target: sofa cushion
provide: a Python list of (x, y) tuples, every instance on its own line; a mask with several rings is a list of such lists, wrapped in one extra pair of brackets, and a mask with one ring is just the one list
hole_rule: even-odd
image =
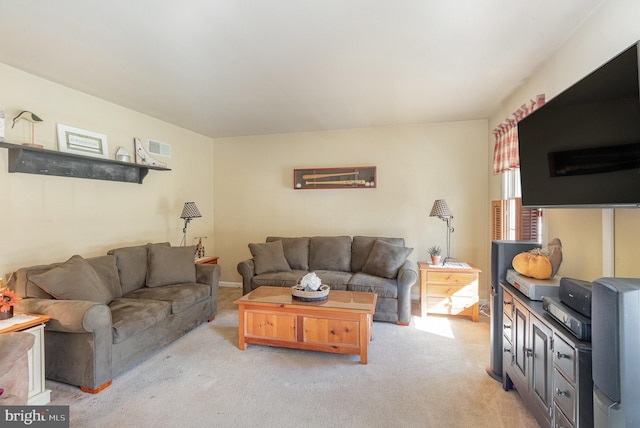
[(321, 270), (317, 271), (314, 271), (320, 279), (322, 284), (329, 286), (331, 290), (346, 290), (350, 279), (352, 275), (352, 272), (334, 271), (330, 271)]
[(147, 245), (140, 245), (142, 246), (125, 247), (111, 250), (107, 253), (115, 256), (123, 295), (128, 293), (145, 285), (147, 272)]
[(120, 282), (119, 275), (116, 263), (116, 257), (113, 255), (106, 255), (86, 259), (89, 264), (91, 265), (103, 282), (109, 289), (113, 298), (118, 298), (122, 297), (122, 290)]
[(277, 272), (266, 273), (254, 276), (251, 280), (251, 284), (252, 290), (261, 286), (276, 286), (291, 287), (298, 284), (304, 275), (308, 273), (307, 271), (295, 270), (287, 272)]
[(413, 249), (401, 246), (391, 244), (382, 240), (377, 240), (374, 244), (366, 262), (362, 269), (362, 272), (372, 275), (391, 279), (396, 277), (399, 269), (405, 261)]
[(291, 269), (296, 270), (302, 270), (309, 271), (309, 237), (295, 237), (291, 238), (271, 237), (267, 237), (266, 242), (270, 242), (280, 240), (283, 242), (284, 255)]
[(281, 240), (262, 243), (250, 243), (249, 246), (250, 251), (254, 259), (255, 273), (259, 275), (260, 274), (272, 272), (289, 272), (292, 270), (285, 257), (283, 244)]
[(56, 299), (63, 300), (77, 300), (90, 301), (105, 304), (109, 303), (114, 299), (108, 286), (103, 282), (94, 269), (85, 259), (78, 255), (74, 255), (67, 261), (56, 267), (38, 275), (31, 276), (30, 280)]
[(171, 313), (179, 313), (191, 307), (196, 303), (210, 297), (211, 289), (209, 285), (192, 283), (184, 284), (168, 285), (160, 287), (146, 288), (142, 288), (134, 291), (123, 297), (130, 299), (143, 299), (165, 301), (171, 303)]
[(365, 273), (359, 272), (352, 276), (346, 289), (350, 291), (367, 292), (374, 292), (380, 297), (398, 299), (397, 291), (398, 289), (396, 279), (389, 279), (377, 276), (370, 275)]
[(175, 247), (166, 246), (161, 244), (150, 244), (148, 247), (148, 271), (146, 279), (146, 287), (156, 287), (173, 284), (192, 283), (196, 282), (195, 254), (196, 250), (196, 246)]
[(115, 300), (109, 304), (111, 310), (112, 320), (113, 343), (118, 343), (164, 320), (169, 316), (171, 309), (171, 303), (163, 301), (121, 298)]
[(405, 246), (404, 238), (371, 237), (369, 236), (353, 236), (352, 248), (351, 271), (353, 272), (357, 272), (361, 271), (369, 256), (374, 244), (378, 239), (395, 245)]
[(309, 251), (309, 271), (323, 270), (351, 272), (351, 236), (332, 236), (330, 237), (318, 236), (310, 238)]

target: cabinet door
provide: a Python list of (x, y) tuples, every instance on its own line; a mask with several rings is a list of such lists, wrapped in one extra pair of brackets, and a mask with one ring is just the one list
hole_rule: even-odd
[(526, 390), (528, 371), (529, 369), (527, 360), (528, 350), (529, 318), (529, 311), (518, 301), (514, 301), (513, 323), (512, 327), (513, 331), (513, 368), (512, 377), (517, 389)]
[(516, 302), (514, 307), (513, 336), (515, 350), (514, 355), (514, 364), (520, 374), (525, 378), (527, 374), (526, 354), (528, 341), (527, 342), (528, 330), (528, 321), (529, 313), (523, 306)]
[(552, 330), (535, 316), (531, 316), (530, 320), (531, 340), (530, 347), (527, 351), (531, 357), (530, 372), (531, 390), (537, 402), (537, 404), (545, 414), (550, 415), (551, 403), (551, 381), (553, 362), (553, 352), (551, 344), (552, 334)]
[(245, 320), (244, 324), (246, 337), (270, 338), (280, 340), (297, 341), (296, 320), (295, 314), (281, 313), (273, 313), (257, 311), (245, 311)]

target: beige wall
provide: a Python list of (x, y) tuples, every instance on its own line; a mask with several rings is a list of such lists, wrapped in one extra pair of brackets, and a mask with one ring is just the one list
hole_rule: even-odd
[[(508, 98), (501, 109), (489, 120), (489, 129), (492, 129), (525, 101), (542, 92), (550, 99), (640, 39), (640, 2), (633, 0), (610, 0), (603, 3), (600, 7), (572, 36), (547, 63), (542, 66), (525, 85)], [(590, 209), (549, 209), (544, 212), (546, 228), (545, 242), (554, 237), (559, 237), (563, 243), (564, 262), (559, 271), (559, 275), (589, 280), (597, 279), (603, 272), (601, 259), (603, 252), (602, 211)], [(640, 240), (640, 209), (620, 209), (615, 211), (615, 276), (640, 277), (640, 265), (637, 261), (638, 252), (637, 247)], [(500, 180), (490, 174), (489, 185), (491, 198), (500, 197)], [(494, 138), (490, 136), (489, 149), (492, 153)], [(605, 240), (611, 236), (604, 235)]]
[[(476, 263), (483, 271), (480, 298), (488, 297), (489, 253), (489, 201), (500, 196), (500, 180), (489, 170), (494, 141), (490, 131), (522, 103), (539, 93), (552, 97), (640, 38), (640, 3), (634, 0), (609, 0), (595, 13), (524, 86), (515, 92), (489, 120), (235, 138), (213, 140), (172, 125), (0, 64), (0, 109), (7, 115), (7, 141), (18, 142), (29, 139), (29, 124), (22, 122), (11, 131), (10, 119), (22, 109), (34, 111), (45, 120), (36, 128), (36, 141), (56, 150), (56, 122), (107, 134), (112, 157), (120, 145), (133, 152), (132, 138), (153, 139), (172, 144), (173, 157), (167, 160), (172, 172), (151, 171), (142, 185), (24, 174), (7, 173), (7, 150), (0, 148), (0, 274), (25, 265), (63, 260), (76, 253), (86, 256), (98, 255), (115, 246), (167, 240), (176, 245), (180, 242), (182, 223), (179, 216), (184, 201), (194, 200), (204, 216), (191, 222), (188, 236), (206, 236), (207, 255), (220, 255), (224, 281), (240, 281), (235, 264), (249, 255), (248, 242), (262, 242), (267, 235), (290, 235), (363, 234), (405, 237), (407, 244), (415, 248), (411, 256), (414, 261), (426, 259), (426, 249), (433, 244), (445, 247), (445, 223), (428, 215), (434, 199), (445, 198), (453, 212), (452, 256)], [(547, 236), (563, 239), (565, 260), (559, 274), (591, 280), (601, 275), (602, 227), (600, 210), (546, 210)], [(339, 190), (292, 190), (293, 168), (354, 166), (375, 165), (378, 169), (377, 189)], [(640, 276), (636, 246), (640, 239), (640, 210), (617, 210), (615, 214), (616, 273), (620, 276)]]
[(101, 255), (114, 246), (169, 240), (174, 246), (180, 243), (182, 226), (179, 216), (185, 201), (194, 200), (204, 217), (192, 221), (189, 230), (190, 244), (193, 236), (208, 236), (208, 253), (213, 253), (213, 232), (214, 218), (212, 157), (213, 153), (212, 140), (166, 123), (0, 64), (0, 110), (5, 112), (7, 128), (4, 139), (16, 143), (30, 140), (30, 124), (22, 120), (11, 130), (11, 119), (22, 110), (33, 111), (45, 121), (36, 126), (36, 142), (57, 151), (56, 124), (60, 123), (106, 134), (112, 160), (121, 145), (133, 156), (133, 137), (139, 137), (145, 145), (149, 138), (172, 144), (173, 158), (157, 158), (167, 162), (172, 171), (150, 171), (142, 184), (138, 184), (15, 173), (7, 173), (8, 150), (0, 147), (0, 275), (22, 266), (65, 260), (74, 254), (85, 256)]
[[(437, 245), (446, 248), (446, 225), (442, 220), (427, 217), (435, 199), (444, 197), (453, 213), (452, 256), (477, 264), (484, 272), (488, 272), (486, 245), (489, 235), (486, 225), (488, 221), (487, 174), (487, 121), (472, 121), (306, 133), (220, 139), (215, 140), (214, 170), (216, 203), (215, 220), (216, 250), (221, 257), (222, 279), (226, 281), (241, 281), (235, 267), (238, 262), (251, 256), (247, 244), (251, 242), (264, 242), (267, 235), (300, 236), (327, 235), (370, 235), (403, 237), (414, 250), (410, 257), (414, 261), (427, 259), (427, 247)], [(360, 166), (377, 166), (377, 189), (293, 190), (293, 168)], [(485, 276), (482, 280), (481, 298), (487, 297)]]

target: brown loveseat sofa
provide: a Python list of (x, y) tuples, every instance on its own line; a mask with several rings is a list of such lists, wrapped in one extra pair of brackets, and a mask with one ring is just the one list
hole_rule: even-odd
[(45, 362), (47, 378), (79, 386), (86, 392), (95, 393), (110, 385), (114, 377), (143, 360), (153, 352), (216, 315), (220, 265), (194, 265), (195, 247), (172, 247), (165, 243), (120, 248), (109, 251), (107, 255), (85, 259), (77, 254), (65, 262), (21, 268), (16, 271), (8, 285), (25, 299), (15, 307), (18, 311), (51, 315), (45, 331)]
[(417, 264), (406, 259), (413, 249), (405, 247), (404, 238), (395, 238), (360, 236), (317, 236), (313, 237), (267, 237), (265, 243), (248, 244), (253, 258), (241, 261), (236, 268), (243, 278), (243, 295), (260, 286), (274, 286), (291, 287), (299, 283), (300, 279), (309, 272), (315, 272), (324, 284), (335, 290), (343, 290), (375, 292), (378, 296), (374, 320), (393, 322), (403, 325), (409, 325), (411, 318), (411, 289), (418, 277)]

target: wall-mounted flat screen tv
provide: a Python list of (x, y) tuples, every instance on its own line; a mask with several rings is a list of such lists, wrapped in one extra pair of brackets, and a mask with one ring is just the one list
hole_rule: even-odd
[(640, 112), (639, 43), (635, 44), (554, 98), (519, 122), (518, 127), (522, 197), (523, 206), (542, 208), (565, 207), (640, 207)]

